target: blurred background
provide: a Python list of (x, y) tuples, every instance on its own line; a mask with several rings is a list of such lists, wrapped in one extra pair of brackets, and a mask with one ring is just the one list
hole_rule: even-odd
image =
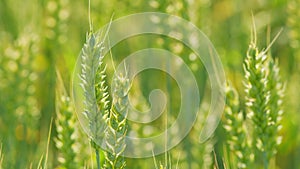
[[(60, 71), (67, 93), (70, 94), (71, 79), (76, 60), (85, 41), (86, 34), (89, 30), (88, 1), (54, 0), (26, 0), (22, 1), (8, 0), (0, 0), (0, 7), (0, 142), (2, 146), (4, 157), (3, 168), (27, 168), (31, 165), (36, 166), (41, 156), (46, 154), (48, 132), (51, 119), (56, 119), (55, 100), (55, 90), (57, 81), (56, 70)], [(243, 63), (250, 40), (253, 13), (255, 20), (258, 36), (258, 46), (262, 49), (267, 47), (269, 28), (271, 33), (270, 38), (274, 37), (282, 27), (283, 31), (272, 47), (270, 52), (274, 58), (278, 59), (282, 78), (286, 85), (286, 90), (284, 104), (283, 129), (281, 133), (283, 141), (279, 147), (276, 159), (276, 167), (284, 169), (295, 169), (300, 168), (299, 160), (300, 156), (300, 96), (299, 88), (300, 84), (300, 0), (243, 0), (167, 0), (163, 1), (155, 0), (144, 1), (140, 0), (112, 0), (108, 1), (98, 0), (91, 0), (91, 17), (95, 31), (113, 19), (140, 12), (163, 12), (176, 15), (190, 21), (200, 28), (208, 37), (214, 45), (222, 61), (227, 78), (232, 82), (241, 95), (241, 101), (243, 101)], [(148, 37), (137, 36), (121, 42), (111, 50), (116, 65), (124, 58), (135, 51), (145, 48), (154, 47), (167, 49), (181, 56), (184, 61), (189, 65), (194, 74), (201, 77), (197, 80), (199, 87), (200, 93), (205, 93), (209, 90), (206, 72), (200, 60), (185, 46), (175, 40), (160, 36), (150, 36), (151, 42)], [(134, 82), (130, 95), (137, 109), (144, 110), (149, 109), (148, 97), (150, 92), (157, 87), (168, 93), (168, 111), (172, 112), (169, 126), (176, 117), (180, 102), (179, 89), (174, 80), (165, 73), (154, 70), (149, 70), (139, 75)], [(213, 139), (204, 147), (195, 148), (199, 132), (197, 127), (202, 125), (196, 123), (195, 127), (185, 140), (168, 153), (168, 159), (174, 163), (179, 162), (181, 168), (202, 168), (203, 164), (212, 165), (213, 157), (200, 158), (205, 152), (214, 147), (216, 156), (221, 155), (223, 135), (222, 127), (218, 128)], [(159, 118), (150, 125), (130, 124), (131, 128), (139, 132), (141, 136), (146, 137), (162, 131), (160, 123), (163, 119)], [(147, 159), (127, 159), (127, 168), (140, 168), (146, 166), (153, 168), (153, 158)], [(48, 166), (54, 169), (58, 164), (57, 156), (59, 152), (52, 141), (50, 140)], [(109, 57), (106, 57), (108, 66), (108, 79), (110, 79), (113, 71)], [(51, 138), (55, 138), (57, 134), (55, 124), (51, 133)], [(201, 104), (204, 112), (208, 102), (204, 98)], [(157, 157), (157, 161), (164, 161), (166, 157), (162, 155)], [(123, 25), (130, 28), (135, 25)], [(83, 133), (83, 138), (89, 139)], [(82, 130), (78, 124), (78, 131)]]

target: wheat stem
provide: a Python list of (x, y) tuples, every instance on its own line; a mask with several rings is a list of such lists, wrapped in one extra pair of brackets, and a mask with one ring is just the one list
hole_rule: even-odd
[(3, 155), (2, 150), (2, 144), (0, 144), (0, 169), (2, 169), (3, 157), (4, 159)]
[(96, 151), (96, 155), (97, 165), (97, 169), (100, 169), (100, 154), (98, 149), (94, 150)]

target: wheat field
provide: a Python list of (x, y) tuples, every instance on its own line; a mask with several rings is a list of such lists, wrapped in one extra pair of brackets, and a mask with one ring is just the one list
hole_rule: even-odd
[[(300, 0), (291, 0), (262, 1), (256, 0), (181, 0), (119, 1), (89, 0), (81, 1), (59, 0), (38, 0), (24, 1), (2, 0), (0, 6), (0, 169), (21, 169), (25, 168), (52, 169), (178, 169), (300, 169), (300, 117), (299, 113), (300, 59)], [(220, 116), (213, 130), (201, 141), (203, 131), (207, 125), (203, 119), (210, 117), (214, 88), (219, 82), (211, 81), (219, 75), (212, 75), (205, 59), (203, 60), (191, 46), (183, 42), (189, 32), (189, 24), (180, 24), (171, 19), (151, 18), (153, 23), (137, 20), (116, 26), (120, 18), (143, 12), (154, 12), (168, 14), (184, 20), (201, 30), (213, 45), (213, 49), (207, 48), (208, 55), (218, 55), (224, 76), (224, 84), (222, 84), (223, 101), (215, 101), (222, 109)], [(129, 60), (147, 49), (163, 49), (180, 57), (176, 60), (155, 60), (156, 56), (142, 63), (142, 59)], [(151, 31), (151, 25), (156, 23), (169, 24), (163, 34), (152, 34), (147, 31), (117, 42), (116, 37), (142, 29)], [(158, 70), (154, 68), (136, 73), (133, 79), (131, 72), (145, 65), (150, 67), (155, 65), (167, 71)], [(186, 108), (192, 112), (197, 104), (197, 116), (181, 115), (180, 110)], [(143, 147), (143, 140), (162, 137)], [(191, 74), (187, 73), (179, 65), (185, 65)], [(180, 29), (188, 31), (181, 34), (175, 34)], [(181, 37), (183, 41), (169, 37)], [(187, 75), (192, 75), (195, 79), (190, 80)], [(190, 93), (184, 94), (185, 86)], [(181, 133), (184, 129), (189, 129), (187, 133)], [(197, 89), (192, 88), (195, 81)], [(157, 54), (149, 52), (149, 56)], [(137, 142), (133, 138), (140, 138)]]

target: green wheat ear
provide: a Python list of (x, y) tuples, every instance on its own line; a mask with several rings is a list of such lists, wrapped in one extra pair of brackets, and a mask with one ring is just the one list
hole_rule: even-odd
[(75, 161), (74, 160), (76, 156), (75, 147), (75, 141), (76, 143), (75, 136), (75, 126), (76, 120), (73, 107), (72, 108), (70, 97), (68, 96), (59, 73), (57, 73), (58, 78), (57, 82), (56, 93), (56, 111), (57, 115), (56, 122), (55, 120), (56, 126), (57, 136), (54, 141), (56, 146), (59, 151), (60, 156), (59, 154), (58, 160), (61, 168), (72, 169), (78, 168)]
[[(85, 43), (80, 56), (82, 61), (82, 70), (80, 75), (81, 83), (82, 88), (84, 92), (84, 103), (85, 107), (84, 112), (89, 122), (89, 127), (91, 134), (91, 139), (95, 142), (102, 140), (104, 138), (105, 124), (102, 111), (105, 111), (100, 107), (99, 109), (96, 102), (103, 98), (96, 98), (96, 94), (98, 97), (103, 94), (96, 93), (98, 89), (94, 88), (99, 84), (96, 84), (95, 79), (97, 69), (102, 63), (103, 57), (102, 53), (103, 49), (103, 42), (99, 42), (99, 38), (98, 34), (92, 33), (88, 33), (86, 39), (86, 43)], [(103, 106), (108, 103), (104, 100)], [(97, 144), (92, 144), (95, 146)], [(102, 78), (102, 75), (99, 76)]]
[(251, 154), (250, 149), (250, 143), (248, 138), (247, 137), (246, 126), (244, 118), (243, 113), (240, 109), (239, 97), (237, 92), (232, 86), (230, 82), (228, 82), (226, 88), (226, 92), (225, 90), (226, 95), (225, 118), (223, 126), (227, 133), (227, 142), (229, 147), (230, 153), (231, 151), (234, 155), (234, 159), (231, 160), (234, 161), (234, 166), (238, 168), (249, 168), (251, 163), (252, 161), (253, 163), (253, 154)]
[(121, 74), (115, 76), (114, 81), (115, 86), (112, 87), (112, 93), (113, 103), (107, 121), (109, 126), (106, 131), (106, 145), (107, 151), (105, 154), (105, 163), (104, 167), (108, 169), (122, 169), (126, 167), (126, 162), (123, 156), (122, 156), (124, 151), (126, 147), (125, 138), (127, 131), (127, 123), (126, 119), (128, 111), (128, 94), (130, 87), (130, 82), (127, 76)]
[[(103, 66), (103, 59), (104, 57), (102, 53), (104, 48), (103, 41), (100, 41), (101, 38), (100, 35), (91, 31), (88, 35), (87, 33), (86, 41), (80, 55), (81, 57), (82, 65), (81, 63), (82, 69), (80, 75), (81, 82), (81, 86), (84, 92), (84, 106), (85, 104), (84, 112), (89, 122), (89, 127), (91, 135), (91, 143), (96, 152), (97, 168), (100, 169), (100, 148), (99, 144), (102, 144), (102, 140), (104, 140), (106, 128), (106, 120), (109, 113), (108, 108), (109, 100), (109, 96), (107, 91), (107, 87), (105, 79), (105, 66)], [(104, 40), (107, 34), (104, 35)]]
[[(283, 90), (283, 86), (280, 80), (279, 73), (279, 69), (273, 60), (271, 56), (266, 54), (267, 51), (274, 41), (269, 46), (266, 50), (258, 51), (255, 40), (250, 43), (244, 65), (244, 70), (246, 78), (245, 82), (246, 92), (246, 97), (247, 115), (253, 124), (253, 145), (256, 149), (258, 153), (255, 153), (257, 160), (262, 159), (264, 168), (268, 168), (270, 159), (275, 155), (276, 151), (276, 146), (278, 142), (278, 131), (280, 128), (280, 121), (282, 113), (280, 109), (281, 105), (281, 101)], [(255, 30), (254, 32), (253, 38), (256, 39)], [(277, 34), (276, 39), (279, 34)]]

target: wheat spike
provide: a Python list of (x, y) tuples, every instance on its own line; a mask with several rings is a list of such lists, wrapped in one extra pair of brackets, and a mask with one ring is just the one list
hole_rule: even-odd
[(224, 113), (225, 115), (224, 125), (223, 126), (227, 133), (227, 142), (230, 152), (233, 152), (234, 156), (235, 166), (242, 169), (243, 168), (250, 168), (250, 165), (253, 160), (253, 156), (250, 151), (250, 147), (248, 138), (247, 137), (247, 132), (244, 119), (243, 113), (240, 109), (239, 97), (237, 92), (232, 86), (230, 82), (228, 82), (226, 88), (226, 104)]
[(126, 75), (121, 74), (114, 77), (114, 82), (115, 86), (113, 86), (112, 97), (113, 95), (113, 102), (107, 122), (109, 127), (107, 128), (106, 135), (106, 146), (107, 150), (105, 158), (105, 168), (110, 169), (122, 169), (126, 167), (126, 163), (122, 155), (126, 147), (125, 138), (127, 130), (127, 123), (126, 119), (128, 111), (128, 93), (130, 88), (130, 84), (129, 80)]
[[(257, 47), (255, 42), (252, 41), (249, 47), (245, 61), (244, 68), (245, 75), (246, 79), (245, 84), (246, 90), (246, 99), (247, 115), (253, 124), (253, 145), (260, 154), (255, 153), (256, 155), (256, 159), (263, 159), (264, 168), (268, 168), (270, 159), (275, 155), (276, 150), (276, 146), (278, 142), (278, 129), (280, 128), (281, 110), (280, 112), (281, 102), (281, 98), (283, 90), (279, 75), (279, 69), (273, 60), (271, 56), (266, 54), (269, 49), (271, 45), (270, 44), (266, 50), (259, 51)], [(280, 35), (278, 33), (275, 39)]]
[(63, 84), (63, 82), (59, 73), (57, 73), (58, 81), (57, 79), (56, 96), (56, 109), (57, 117), (55, 122), (56, 126), (56, 130), (58, 134), (56, 138), (54, 139), (56, 147), (58, 148), (60, 156), (58, 158), (59, 164), (60, 162), (60, 167), (71, 169), (79, 168), (78, 167), (75, 161), (76, 153), (77, 153), (74, 148), (76, 140), (75, 139), (75, 129), (76, 119), (74, 114), (74, 109), (71, 103), (70, 97), (68, 95)]
[[(96, 98), (95, 86), (98, 84), (95, 84), (95, 78), (97, 69), (102, 62), (103, 56), (102, 57), (103, 43), (98, 41), (98, 34), (93, 33), (89, 33), (86, 38), (86, 43), (85, 43), (81, 53), (82, 65), (82, 71), (80, 75), (81, 81), (81, 85), (83, 89), (84, 93), (84, 103), (85, 107), (84, 112), (89, 121), (89, 128), (92, 135), (91, 135), (93, 142), (101, 141), (104, 137), (104, 133), (105, 127), (104, 123), (103, 114), (99, 110), (103, 111), (103, 109), (97, 107), (97, 103), (96, 99), (98, 100), (101, 98)], [(97, 144), (92, 144), (95, 145)]]

